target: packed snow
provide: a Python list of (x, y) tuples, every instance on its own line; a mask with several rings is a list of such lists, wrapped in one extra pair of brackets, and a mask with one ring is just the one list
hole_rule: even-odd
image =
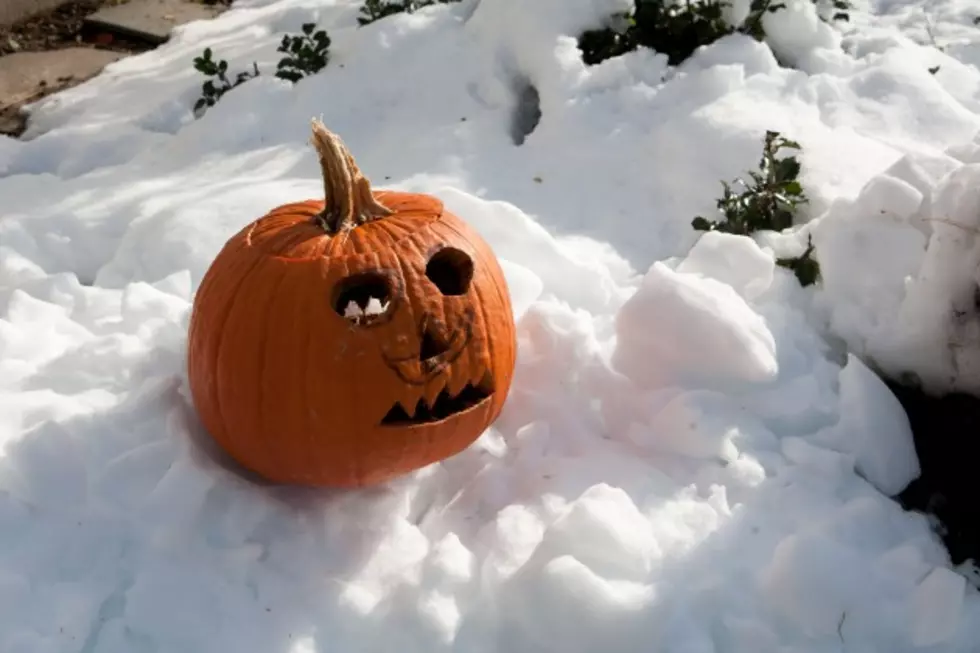
[[(977, 305), (980, 215), (980, 42), (968, 2), (859, 4), (843, 27), (823, 23), (808, 0), (766, 16), (768, 41), (729, 35), (672, 69), (661, 54), (640, 50), (587, 68), (574, 37), (631, 4), (624, 0), (463, 0), (357, 27), (358, 0), (240, 0), (217, 20), (187, 24), (158, 50), (112, 63), (98, 78), (37, 103), (24, 140), (0, 139), (0, 647), (4, 653), (334, 653), (362, 651), (746, 653), (976, 651), (980, 641), (980, 596), (949, 559), (926, 516), (904, 512), (891, 498), (920, 473), (907, 418), (875, 371), (914, 375), (931, 388), (980, 390)], [(312, 115), (342, 136), (376, 186), (432, 193), (482, 233), (502, 261), (513, 299), (520, 343), (515, 381), (502, 416), (469, 450), (383, 487), (345, 492), (267, 486), (244, 475), (215, 451), (189, 403), (184, 367), (186, 333), (193, 294), (214, 255), (235, 231), (277, 204), (320, 195), (322, 184), (308, 134)], [(690, 219), (713, 212), (721, 181), (755, 168), (766, 128), (801, 142), (807, 223), (791, 232), (750, 237), (694, 232)], [(274, 68), (281, 37), (313, 21), (333, 39), (329, 66), (294, 86), (265, 74), (235, 89), (197, 120), (191, 110), (203, 80), (190, 61), (208, 46), (234, 70)], [(805, 289), (773, 257), (800, 253), (811, 235), (824, 273), (820, 286)]]

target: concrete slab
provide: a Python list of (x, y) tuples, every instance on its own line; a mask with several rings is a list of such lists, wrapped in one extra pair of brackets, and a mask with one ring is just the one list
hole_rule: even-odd
[(159, 44), (165, 42), (175, 26), (201, 19), (210, 19), (220, 14), (223, 8), (218, 6), (210, 6), (190, 0), (130, 0), (124, 4), (103, 8), (86, 18), (85, 23), (87, 27)]
[(126, 53), (83, 47), (74, 47), (64, 49), (39, 52), (17, 52), (0, 57), (0, 109), (25, 103), (54, 89), (77, 84), (96, 75), (109, 63), (123, 57)]

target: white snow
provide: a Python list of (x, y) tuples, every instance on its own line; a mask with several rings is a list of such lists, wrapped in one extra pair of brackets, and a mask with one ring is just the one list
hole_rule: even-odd
[[(463, 0), (357, 27), (358, 0), (240, 0), (218, 19), (186, 25), (158, 50), (114, 63), (100, 77), (37, 103), (25, 140), (0, 140), (0, 651), (60, 653), (344, 653), (353, 651), (786, 653), (808, 651), (973, 652), (980, 640), (980, 596), (952, 564), (925, 516), (903, 512), (892, 499), (919, 471), (905, 413), (872, 370), (914, 374), (932, 389), (980, 389), (977, 285), (980, 281), (980, 42), (968, 2), (859, 2), (848, 25), (829, 27), (806, 0), (766, 17), (768, 42), (729, 35), (672, 69), (661, 54), (640, 50), (589, 68), (582, 63), (574, 36), (631, 4), (624, 0)], [(386, 486), (352, 493), (272, 487), (248, 480), (216, 453), (189, 403), (183, 367), (190, 302), (208, 264), (231, 234), (275, 205), (320, 194), (317, 161), (307, 141), (312, 115), (340, 134), (377, 186), (433, 193), (484, 235), (500, 258), (514, 299), (520, 349), (515, 380), (502, 417), (469, 450)], [(755, 167), (766, 128), (801, 142), (807, 225), (785, 234), (699, 235), (689, 221), (713, 213), (720, 183)], [(274, 68), (281, 37), (311, 20), (333, 39), (328, 68), (294, 86), (265, 74), (231, 91), (197, 120), (190, 111), (203, 82), (190, 60), (208, 46), (236, 70)], [(801, 252), (810, 234), (823, 270), (821, 286), (805, 289), (773, 258)], [(529, 82), (539, 92), (541, 122), (519, 147), (511, 123)], [(929, 42), (923, 14), (944, 51)]]

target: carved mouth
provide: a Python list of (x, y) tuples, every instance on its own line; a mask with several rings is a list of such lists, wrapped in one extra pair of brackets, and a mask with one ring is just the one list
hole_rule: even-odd
[(414, 406), (406, 407), (399, 402), (395, 403), (381, 421), (381, 426), (406, 426), (438, 422), (471, 409), (487, 400), (493, 393), (493, 381), (491, 373), (487, 371), (477, 383), (468, 382), (456, 395), (451, 396), (446, 387), (440, 392), (433, 403), (430, 406), (424, 397), (420, 398)]

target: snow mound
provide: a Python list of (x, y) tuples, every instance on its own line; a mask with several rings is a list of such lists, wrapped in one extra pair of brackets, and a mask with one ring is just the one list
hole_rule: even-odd
[(964, 158), (965, 162), (949, 157), (906, 157), (868, 183), (856, 199), (836, 206), (811, 227), (815, 245), (820, 248), (824, 286), (816, 303), (826, 317), (828, 328), (892, 378), (905, 378), (936, 394), (953, 391), (980, 392), (980, 191), (980, 165), (969, 158), (974, 150), (963, 145), (951, 150)]

